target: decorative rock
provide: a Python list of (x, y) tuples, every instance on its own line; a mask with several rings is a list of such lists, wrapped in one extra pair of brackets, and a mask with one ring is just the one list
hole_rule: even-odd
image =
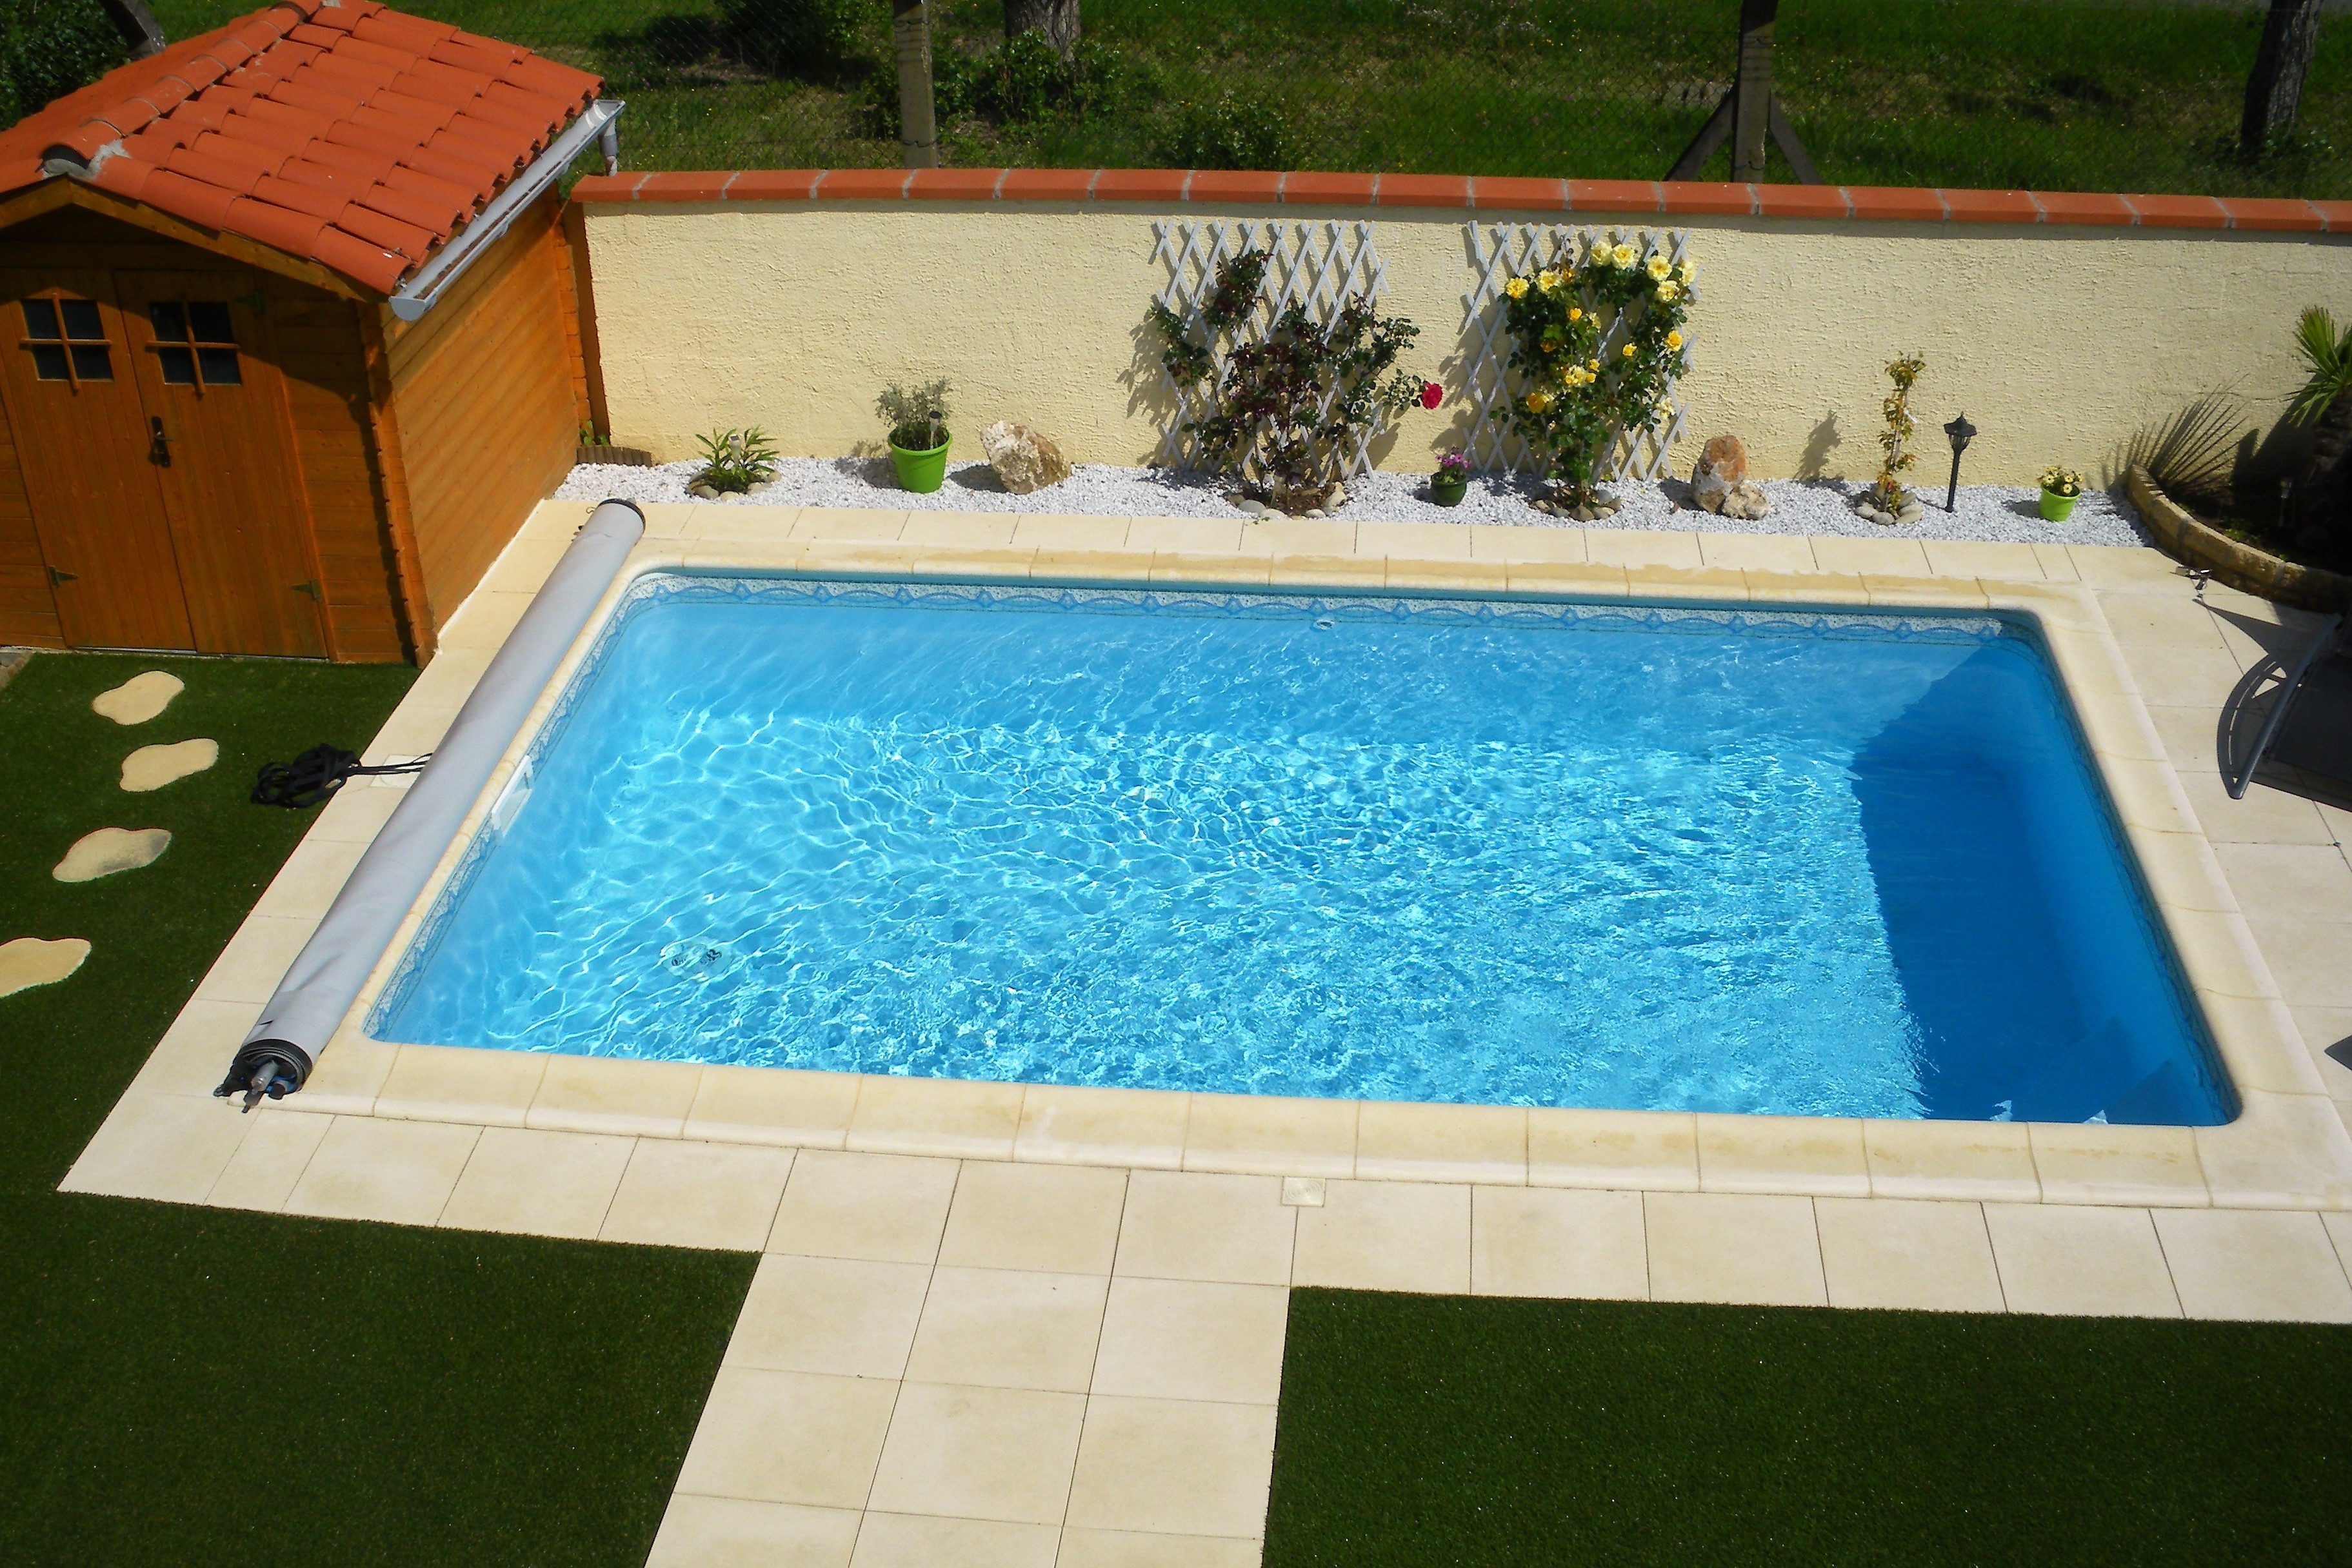
[(1580, 506), (1575, 508), (1570, 514), (1574, 520), (1585, 523), (1590, 523), (1599, 520), (1601, 514), (1597, 513), (1592, 507)]
[(1713, 513), (1721, 513), (1720, 497), (1732, 487), (1748, 480), (1744, 445), (1736, 436), (1721, 435), (1707, 441), (1695, 467), (1691, 482), (1694, 499), (1702, 508)]
[(1761, 486), (1742, 479), (1709, 496), (1701, 504), (1710, 512), (1738, 519), (1760, 519), (1769, 511), (1769, 502)]
[(1917, 498), (1914, 497), (1903, 508), (1899, 515), (1892, 520), (1903, 524), (1909, 524), (1920, 521), (1924, 517), (1924, 507)]
[(1256, 518), (1261, 518), (1268, 515), (1270, 510), (1263, 502), (1251, 498), (1245, 498), (1239, 503), (1239, 507), (1246, 516)]
[(1323, 507), (1311, 507), (1307, 510), (1304, 515), (1307, 518), (1315, 519), (1320, 519), (1326, 517), (1328, 514)]
[(185, 688), (182, 680), (165, 672), (150, 670), (92, 699), (91, 710), (123, 726), (138, 725), (156, 716)]
[(1345, 504), (1348, 498), (1348, 493), (1343, 483), (1334, 483), (1325, 504), (1325, 511), (1335, 512)]
[(54, 879), (62, 883), (83, 883), (122, 871), (142, 867), (159, 858), (170, 845), (173, 836), (167, 829), (130, 830), (108, 828), (93, 831), (77, 841), (53, 871)]
[(171, 745), (144, 746), (131, 753), (121, 764), (121, 788), (128, 792), (145, 792), (158, 789), (181, 779), (215, 767), (218, 758), (218, 742), (202, 737)]
[(717, 500), (720, 493), (706, 483), (697, 480), (688, 486), (687, 494), (691, 497), (706, 500)]
[(1024, 496), (1071, 477), (1072, 468), (1053, 440), (1023, 424), (1001, 420), (983, 428), (980, 435), (988, 459), (1006, 492)]
[(24, 936), (0, 945), (0, 998), (18, 991), (63, 980), (77, 971), (91, 949), (86, 939), (69, 938), (54, 941)]

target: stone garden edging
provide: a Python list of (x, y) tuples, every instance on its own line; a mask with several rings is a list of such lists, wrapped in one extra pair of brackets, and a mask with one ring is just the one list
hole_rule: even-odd
[(2163, 493), (2144, 466), (2133, 465), (2126, 474), (2127, 493), (2161, 549), (2191, 566), (2210, 570), (2213, 577), (2228, 586), (2293, 607), (2331, 613), (2352, 606), (2352, 577), (2289, 561), (2231, 538), (2202, 522)]

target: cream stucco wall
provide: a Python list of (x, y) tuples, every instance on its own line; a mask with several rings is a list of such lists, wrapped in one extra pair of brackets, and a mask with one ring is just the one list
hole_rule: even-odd
[[(1963, 408), (1981, 433), (1967, 461), (1969, 480), (2028, 483), (2050, 462), (2109, 474), (2130, 435), (2209, 390), (2234, 383), (2255, 423), (2272, 423), (2295, 378), (2288, 329), (2305, 304), (2352, 314), (2352, 245), (2330, 236), (2173, 229), (1790, 221), (1685, 217), (1699, 281), (1680, 470), (1713, 434), (1740, 434), (1764, 476), (1874, 473), (1885, 361), (1916, 346), (1928, 361), (1912, 402), (1925, 438), (1917, 483), (1941, 484), (1949, 457), (1937, 426)], [(613, 434), (670, 460), (693, 455), (698, 431), (759, 424), (791, 455), (879, 450), (873, 396), (888, 379), (951, 379), (959, 455), (978, 455), (977, 430), (992, 419), (1019, 418), (1053, 434), (1075, 461), (1144, 463), (1158, 445), (1157, 363), (1141, 331), (1145, 304), (1166, 281), (1146, 209), (1091, 204), (592, 204), (584, 208)], [(1223, 210), (1193, 204), (1184, 218), (1370, 218), (1388, 274), (1384, 305), (1423, 329), (1410, 365), (1460, 393), (1469, 351), (1464, 301), (1475, 282), (1463, 213), (1255, 206)], [(1383, 467), (1424, 468), (1468, 426), (1467, 402), (1458, 395), (1437, 413), (1412, 413), (1380, 455)]]

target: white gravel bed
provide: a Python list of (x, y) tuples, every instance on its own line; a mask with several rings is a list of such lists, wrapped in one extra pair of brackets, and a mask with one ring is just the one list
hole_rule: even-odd
[[(2037, 490), (2022, 486), (1963, 486), (1955, 513), (1943, 510), (1943, 490), (1919, 487), (1926, 515), (1915, 524), (1889, 526), (1869, 522), (1851, 508), (1865, 482), (1843, 480), (1764, 481), (1772, 509), (1765, 518), (1743, 521), (1691, 507), (1686, 482), (1622, 481), (1608, 487), (1624, 505), (1600, 528), (1994, 541), (2134, 545), (2149, 543), (2122, 490), (2085, 492), (2064, 525), (2040, 518)], [(1067, 481), (1025, 496), (1005, 493), (984, 461), (955, 465), (939, 492), (920, 496), (898, 489), (890, 459), (883, 458), (782, 459), (772, 481), (747, 495), (700, 503), (1120, 516), (1243, 517), (1223, 484), (1156, 469), (1082, 464)], [(1528, 476), (1474, 479), (1461, 505), (1446, 509), (1425, 500), (1426, 475), (1377, 472), (1349, 482), (1340, 518), (1558, 528), (1563, 524), (1529, 507), (1540, 483)], [(701, 464), (687, 460), (653, 468), (591, 464), (575, 467), (555, 494), (561, 499), (682, 502)]]

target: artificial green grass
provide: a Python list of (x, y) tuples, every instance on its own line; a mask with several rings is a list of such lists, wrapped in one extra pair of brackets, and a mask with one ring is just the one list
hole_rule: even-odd
[(2339, 1564), (2352, 1542), (2352, 1329), (2325, 1327), (1453, 1298), (1301, 1290), (1293, 1291), (1266, 1541), (1266, 1568), (1748, 1564)]
[[(0, 1563), (27, 1564), (641, 1563), (753, 1269), (748, 1257), (294, 1219), (56, 1194), (60, 1178), (314, 815), (249, 805), (254, 770), (323, 740), (358, 750), (396, 703), (415, 672), (269, 661), (41, 653), (0, 695), (0, 936), (83, 936), (94, 943), (89, 961), (68, 980), (0, 999)], [(174, 842), (154, 865), (82, 884), (58, 884), (48, 870), (79, 834), (107, 825), (170, 828)], [(199, 737), (221, 742), (216, 768), (146, 795), (119, 789), (119, 762), (135, 747)], [(188, 687), (158, 719), (124, 728), (89, 711), (89, 697), (152, 667), (173, 671)]]

